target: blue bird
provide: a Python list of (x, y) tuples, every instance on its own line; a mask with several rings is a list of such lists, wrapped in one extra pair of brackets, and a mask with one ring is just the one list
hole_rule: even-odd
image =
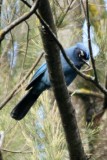
[[(48, 70), (47, 65), (45, 62), (35, 73), (30, 83), (27, 87), (26, 90), (30, 90), (28, 92), (22, 99), (14, 108), (11, 113), (12, 118), (16, 119), (17, 120), (21, 120), (27, 113), (31, 107), (36, 101), (40, 95), (43, 91), (50, 88), (51, 86), (51, 82), (50, 82)], [(77, 43), (75, 46), (65, 49), (65, 51), (67, 55), (73, 62), (75, 66), (76, 66), (79, 70), (88, 59), (89, 61), (89, 52), (85, 47), (83, 43)], [(60, 53), (62, 68), (67, 86), (72, 82), (77, 75), (76, 71), (72, 68), (69, 65), (66, 61), (61, 53)]]

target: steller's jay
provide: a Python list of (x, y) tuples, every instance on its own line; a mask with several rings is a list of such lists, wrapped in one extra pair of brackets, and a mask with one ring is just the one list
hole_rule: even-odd
[[(28, 92), (14, 108), (11, 113), (12, 118), (13, 118), (17, 120), (21, 120), (27, 113), (31, 107), (35, 102), (41, 93), (45, 90), (50, 88), (51, 87), (51, 83), (49, 77), (47, 65), (45, 62), (35, 73), (30, 83), (27, 87), (26, 90), (30, 90)], [(65, 51), (67, 55), (72, 61), (77, 68), (80, 69), (87, 59), (88, 61), (89, 59), (89, 52), (85, 47), (83, 43), (77, 43), (75, 46), (65, 49)], [(72, 82), (77, 75), (76, 71), (72, 68), (69, 65), (66, 61), (61, 53), (60, 53), (62, 68), (62, 69), (64, 73), (65, 79), (67, 86)]]

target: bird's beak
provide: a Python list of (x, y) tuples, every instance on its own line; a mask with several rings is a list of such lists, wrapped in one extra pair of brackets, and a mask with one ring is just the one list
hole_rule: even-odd
[(90, 67), (90, 65), (86, 60), (82, 59), (83, 62), (89, 67)]

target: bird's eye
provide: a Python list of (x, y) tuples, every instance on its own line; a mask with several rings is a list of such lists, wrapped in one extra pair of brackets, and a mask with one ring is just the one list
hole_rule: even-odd
[(85, 58), (85, 53), (81, 50), (80, 49), (79, 56), (81, 58)]

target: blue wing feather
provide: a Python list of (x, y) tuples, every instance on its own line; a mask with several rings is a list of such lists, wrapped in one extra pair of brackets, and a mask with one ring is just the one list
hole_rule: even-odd
[(35, 82), (47, 69), (47, 64), (45, 63), (41, 66), (40, 67), (35, 73), (32, 78), (30, 83), (26, 88), (26, 90), (30, 89), (35, 83)]

